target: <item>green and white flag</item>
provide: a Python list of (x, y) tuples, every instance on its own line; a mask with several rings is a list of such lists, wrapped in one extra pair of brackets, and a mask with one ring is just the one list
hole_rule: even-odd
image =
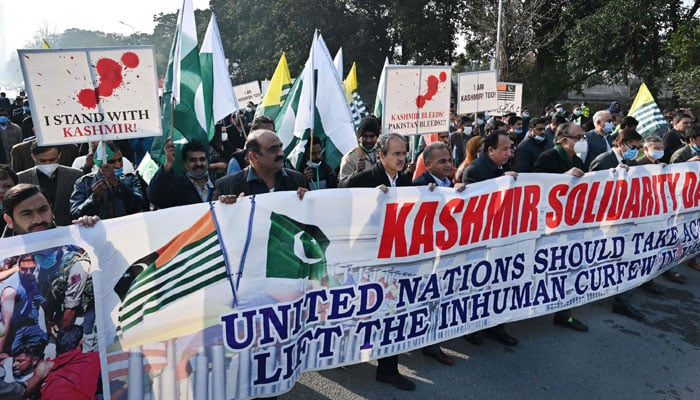
[(319, 36), (314, 42), (304, 69), (293, 85), (279, 115), (275, 121), (278, 133), (285, 149), (285, 155), (294, 168), (300, 168), (304, 147), (309, 139), (313, 127), (314, 142), (320, 143), (324, 149), (325, 162), (333, 168), (339, 167), (342, 156), (357, 146), (352, 116), (346, 97), (332, 59), (323, 39)]
[(267, 250), (266, 278), (278, 278), (299, 279), (306, 278), (317, 281), (323, 281), (329, 279), (327, 271), (327, 262), (325, 253), (330, 241), (322, 231), (316, 226), (301, 223), (284, 215), (272, 212), (270, 218), (270, 226)]
[(384, 98), (385, 94), (386, 84), (386, 67), (389, 63), (388, 56), (385, 60), (384, 67), (381, 73), (380, 79), (378, 85), (375, 99), (374, 110), (374, 116), (381, 121), (383, 105), (385, 100)]
[[(154, 159), (164, 162), (163, 146), (164, 140), (172, 135), (174, 141), (182, 142), (184, 138), (187, 142), (198, 141), (206, 148), (213, 135), (213, 128), (210, 136), (205, 106), (204, 96), (200, 71), (200, 63), (194, 11), (191, 0), (184, 0), (178, 16), (178, 23), (171, 49), (162, 98), (162, 118), (163, 136), (155, 138), (152, 147), (151, 154)], [(175, 104), (173, 114), (172, 105)], [(175, 162), (176, 167), (180, 162)]]
[(342, 47), (340, 47), (337, 52), (334, 58), (334, 65), (338, 75), (339, 79), (342, 81), (343, 71), (343, 56)]
[(106, 145), (104, 141), (100, 141), (97, 147), (93, 156), (93, 160), (95, 165), (99, 167), (106, 163), (113, 157), (115, 153)]
[[(221, 41), (219, 28), (213, 12), (199, 53), (205, 105), (207, 113), (207, 117), (212, 117), (209, 121), (209, 128), (214, 130), (214, 123), (223, 119), (228, 115), (239, 109), (237, 99), (234, 93), (229, 75), (228, 66)], [(213, 136), (213, 130), (209, 136)]]

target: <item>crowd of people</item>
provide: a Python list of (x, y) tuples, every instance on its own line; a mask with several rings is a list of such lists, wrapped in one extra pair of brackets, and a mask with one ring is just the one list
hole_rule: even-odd
[[(363, 117), (356, 130), (358, 146), (344, 155), (338, 168), (333, 168), (324, 161), (324, 142), (308, 140), (300, 168), (294, 168), (285, 160), (284, 149), (271, 118), (264, 116), (254, 117), (254, 103), (218, 123), (215, 136), (209, 145), (190, 141), (178, 150), (171, 139), (164, 142), (165, 161), (148, 183), (135, 170), (151, 143), (143, 140), (106, 141), (109, 157), (102, 163), (94, 145), (39, 146), (31, 132), (29, 108), (21, 105), (21, 122), (15, 104), (28, 104), (24, 97), (8, 105), (0, 93), (0, 194), (2, 238), (78, 223), (89, 227), (98, 221), (153, 210), (217, 200), (229, 204), (245, 196), (281, 191), (296, 191), (300, 200), (310, 190), (362, 187), (375, 187), (385, 192), (396, 186), (450, 187), (462, 192), (471, 184), (507, 175), (516, 179), (519, 173), (537, 172), (582, 176), (589, 171), (645, 165), (700, 161), (700, 127), (692, 111), (685, 109), (668, 116), (672, 129), (659, 135), (641, 136), (636, 129), (638, 123), (632, 116), (625, 116), (618, 101), (593, 114), (586, 103), (571, 105), (569, 112), (560, 103), (546, 110), (542, 116), (531, 116), (528, 110), (501, 116), (451, 114), (450, 131), (436, 134), (436, 140), (409, 145), (407, 138), (392, 132), (381, 133), (381, 122), (373, 116)], [(82, 337), (93, 333), (94, 307), (89, 291), (89, 262), (80, 248), (58, 248), (46, 257), (33, 254), (6, 258), (0, 272), (3, 336), (0, 340), (0, 361), (12, 358), (14, 379), (22, 385), (2, 387), (9, 393), (20, 391), (37, 397), (50, 391), (58, 382), (52, 375), (75, 373), (75, 368), (96, 363)], [(414, 390), (415, 384), (398, 373), (398, 355), (379, 359), (375, 378), (403, 390)], [(501, 325), (465, 337), (471, 343), (481, 346), (484, 338), (492, 338), (510, 347), (519, 342)], [(614, 297), (612, 311), (636, 319), (644, 319), (644, 314), (631, 305), (629, 292)], [(568, 310), (554, 313), (553, 324), (583, 332), (589, 329)], [(455, 362), (435, 344), (422, 349), (423, 354), (449, 366)], [(44, 348), (48, 342), (55, 343), (57, 359), (52, 363), (44, 361)], [(676, 266), (664, 274), (666, 278), (680, 285), (686, 280)], [(44, 313), (46, 332), (37, 331), (39, 309)], [(664, 292), (650, 281), (642, 288), (658, 295)], [(63, 296), (55, 296), (55, 281), (63, 282)], [(5, 297), (14, 299), (13, 313), (5, 309)], [(698, 259), (688, 262), (694, 270), (700, 270)], [(74, 389), (87, 392), (97, 388), (89, 385)], [(82, 318), (82, 326), (75, 329), (77, 317)]]

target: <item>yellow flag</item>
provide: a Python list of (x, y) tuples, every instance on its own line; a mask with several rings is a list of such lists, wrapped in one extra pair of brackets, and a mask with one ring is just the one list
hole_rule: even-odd
[(291, 87), (292, 83), (290, 74), (285, 53), (283, 53), (273, 74), (270, 84), (260, 105), (256, 111), (256, 116), (265, 115), (275, 119), (280, 110), (281, 106), (284, 102)]
[(356, 70), (356, 64), (357, 63), (353, 62), (352, 66), (344, 82), (344, 87), (348, 103), (352, 103), (352, 93), (357, 90), (358, 84)]
[(42, 39), (42, 48), (45, 49), (50, 49), (51, 47), (45, 39)]

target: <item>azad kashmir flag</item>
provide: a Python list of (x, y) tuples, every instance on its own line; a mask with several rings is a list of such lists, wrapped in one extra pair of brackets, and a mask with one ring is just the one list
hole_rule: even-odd
[(276, 119), (282, 107), (286, 100), (292, 86), (292, 82), (285, 53), (283, 53), (274, 72), (269, 86), (261, 103), (256, 110), (255, 117), (265, 115), (273, 119)]
[[(201, 289), (226, 280), (228, 274), (212, 211), (209, 211), (191, 226), (174, 237), (160, 249), (139, 259), (129, 267), (114, 287), (114, 291), (122, 301), (118, 309), (118, 325), (115, 330), (123, 349), (194, 333), (217, 323), (216, 317), (209, 321), (199, 315), (196, 309), (184, 310), (183, 303), (190, 296), (195, 297)], [(170, 325), (168, 329), (161, 329), (175, 314), (181, 316), (190, 312), (194, 317), (188, 318), (189, 324)], [(179, 308), (174, 302), (180, 302)]]
[[(180, 146), (188, 142), (199, 141), (206, 148), (214, 133), (214, 124), (207, 120), (200, 67), (200, 61), (194, 12), (191, 0), (184, 0), (178, 16), (178, 23), (171, 49), (162, 98), (162, 118), (163, 136), (154, 138), (151, 153), (152, 158), (164, 164), (165, 158), (163, 151), (164, 141), (172, 135), (174, 142)], [(176, 151), (176, 158), (180, 158), (180, 151)], [(176, 160), (174, 166), (180, 166), (180, 162)]]
[(278, 129), (278, 135), (283, 143), (285, 156), (294, 168), (300, 168), (306, 143), (310, 140), (311, 130), (313, 126), (313, 141), (321, 143), (324, 153), (325, 162), (332, 168), (337, 168), (340, 164), (342, 156), (357, 146), (353, 121), (346, 97), (332, 59), (323, 39), (315, 34), (309, 57), (302, 72), (295, 81), (280, 112), (275, 120), (275, 125)]
[(639, 123), (636, 130), (644, 137), (660, 132), (668, 131), (670, 128), (661, 111), (645, 83), (642, 83), (628, 114), (635, 118)]
[(205, 108), (208, 124), (208, 132), (213, 132), (215, 122), (221, 120), (239, 108), (238, 102), (233, 90), (229, 75), (228, 66), (221, 41), (219, 28), (214, 13), (212, 13), (210, 20), (199, 54), (202, 84), (205, 103)]
[(356, 69), (356, 63), (354, 62), (344, 82), (344, 87), (349, 103), (355, 128), (358, 127), (361, 119), (369, 114), (366, 106), (358, 91), (358, 83)]
[(376, 93), (375, 99), (374, 110), (374, 116), (381, 121), (383, 108), (386, 85), (386, 67), (389, 63), (388, 56), (385, 60), (384, 66), (382, 70)]

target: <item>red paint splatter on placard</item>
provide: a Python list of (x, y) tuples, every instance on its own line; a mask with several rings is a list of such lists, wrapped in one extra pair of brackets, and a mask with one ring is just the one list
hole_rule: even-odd
[(79, 92), (78, 97), (79, 103), (85, 107), (91, 109), (96, 108), (99, 98), (98, 90), (94, 89), (84, 89)]
[(100, 83), (98, 88), (100, 94), (104, 97), (108, 97), (112, 95), (113, 90), (120, 86), (123, 81), (121, 65), (114, 60), (107, 58), (102, 58), (97, 62), (96, 67), (97, 72), (100, 78)]
[[(124, 78), (122, 74), (122, 65), (116, 60), (109, 58), (102, 58), (96, 63), (95, 68), (99, 77), (99, 84), (97, 88), (93, 89), (88, 88), (81, 90), (78, 94), (78, 100), (81, 105), (88, 108), (95, 108), (102, 98), (108, 97), (112, 95), (115, 89), (119, 88), (124, 82)], [(138, 67), (140, 61), (138, 55), (132, 52), (125, 52), (120, 59), (126, 69)]]
[(126, 68), (136, 68), (139, 64), (139, 60), (140, 62), (138, 55), (132, 52), (127, 52), (122, 55), (121, 60), (122, 62)]
[(418, 108), (422, 108), (425, 106), (426, 102), (432, 100), (433, 96), (438, 92), (440, 82), (444, 82), (447, 80), (447, 76), (445, 72), (440, 72), (439, 77), (431, 74), (427, 79), (427, 89), (425, 94), (420, 95), (416, 97), (416, 104)]

